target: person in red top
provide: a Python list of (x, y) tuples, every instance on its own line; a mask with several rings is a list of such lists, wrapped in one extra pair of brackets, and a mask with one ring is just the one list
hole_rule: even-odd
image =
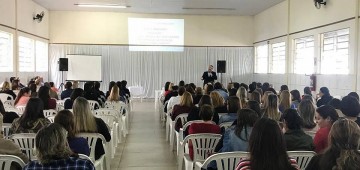
[(328, 136), (333, 123), (339, 118), (337, 113), (335, 109), (332, 106), (328, 105), (324, 105), (316, 109), (315, 119), (318, 126), (319, 126), (319, 130), (316, 133), (314, 139), (315, 152), (318, 153), (322, 153), (328, 145)]
[[(180, 104), (174, 106), (171, 115), (171, 119), (174, 121), (177, 116), (183, 113), (189, 113), (192, 109), (194, 107), (193, 102), (192, 95), (188, 92), (184, 92), (180, 99)], [(179, 122), (176, 122), (175, 129), (177, 132), (182, 126), (181, 121), (177, 121)]]
[[(190, 134), (205, 133), (210, 133), (221, 134), (221, 130), (220, 127), (212, 122), (212, 119), (214, 111), (211, 105), (204, 104), (200, 109), (200, 110), (199, 114), (203, 121), (202, 123), (192, 123), (189, 127), (189, 136)], [(189, 154), (191, 159), (193, 160), (194, 155), (193, 151), (193, 147), (191, 141), (189, 143)]]

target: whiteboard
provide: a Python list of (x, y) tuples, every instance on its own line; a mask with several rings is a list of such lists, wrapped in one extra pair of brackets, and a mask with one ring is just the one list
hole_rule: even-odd
[(103, 56), (85, 55), (67, 55), (68, 61), (68, 65), (67, 80), (86, 81), (102, 81), (102, 66), (101, 57)]

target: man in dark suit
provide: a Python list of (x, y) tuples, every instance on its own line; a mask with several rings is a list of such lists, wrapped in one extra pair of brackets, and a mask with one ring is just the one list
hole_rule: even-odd
[(202, 76), (202, 80), (204, 80), (204, 84), (203, 84), (205, 87), (205, 84), (209, 83), (213, 84), (215, 79), (216, 81), (217, 79), (217, 77), (216, 72), (212, 71), (213, 70), (213, 66), (211, 65), (209, 65), (208, 71), (204, 72)]

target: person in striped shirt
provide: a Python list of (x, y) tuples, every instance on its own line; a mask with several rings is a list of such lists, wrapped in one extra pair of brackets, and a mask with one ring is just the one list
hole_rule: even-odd
[(262, 118), (256, 122), (251, 133), (249, 141), (249, 158), (243, 159), (240, 161), (236, 169), (237, 170), (273, 170), (299, 170), (296, 160), (288, 157), (286, 150), (286, 146), (285, 141), (279, 126), (277, 122), (271, 119), (267, 118)]

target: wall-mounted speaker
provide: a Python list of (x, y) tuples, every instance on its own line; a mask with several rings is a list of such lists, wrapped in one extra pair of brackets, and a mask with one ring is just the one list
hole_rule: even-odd
[(226, 61), (224, 60), (218, 60), (217, 63), (217, 73), (226, 73)]
[(59, 58), (59, 71), (68, 71), (68, 58)]

